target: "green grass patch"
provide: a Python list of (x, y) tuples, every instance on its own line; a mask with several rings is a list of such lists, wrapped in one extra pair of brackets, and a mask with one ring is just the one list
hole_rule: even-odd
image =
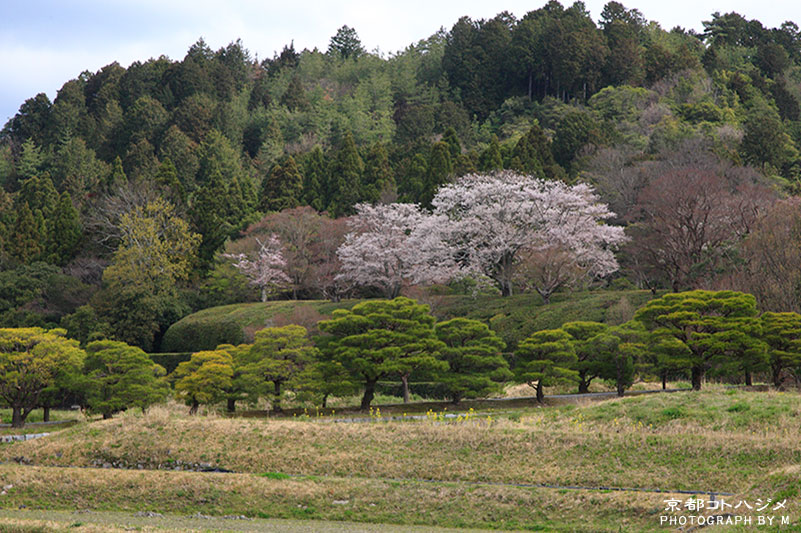
[(259, 475), (263, 477), (270, 479), (282, 480), (283, 479), (290, 479), (293, 477), (289, 475), (284, 473), (278, 472), (267, 472)]

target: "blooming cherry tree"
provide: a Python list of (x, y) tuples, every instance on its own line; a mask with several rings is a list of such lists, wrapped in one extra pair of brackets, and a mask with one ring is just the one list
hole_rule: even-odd
[(224, 257), (234, 260), (232, 264), (236, 268), (249, 279), (251, 283), (259, 288), (261, 292), (261, 301), (266, 301), (270, 293), (274, 290), (288, 285), (292, 282), (285, 272), (286, 262), (282, 252), (282, 245), (277, 235), (273, 234), (264, 242), (258, 239), (259, 250), (255, 258), (243, 253), (235, 254), (223, 254)]
[(623, 228), (603, 224), (614, 215), (605, 204), (599, 202), (591, 187), (585, 184), (569, 185), (557, 180), (545, 180), (505, 171), (489, 175), (468, 175), (440, 189), (433, 201), (434, 217), (446, 217), (449, 222), (443, 231), (443, 239), (458, 251), (460, 266), (485, 274), (496, 282), (503, 295), (511, 295), (516, 272), (523, 258), (536, 274), (529, 281), (546, 301), (554, 291), (579, 277), (608, 275), (618, 269), (613, 250), (625, 240)]
[(442, 238), (443, 231), (449, 223), (446, 216), (428, 214), (414, 204), (393, 203), (381, 205), (360, 204), (356, 206), (357, 213), (349, 222), (351, 230), (337, 252), (342, 266), (337, 279), (359, 285), (379, 288), (388, 299), (399, 295), (402, 287), (410, 285), (445, 282), (454, 274), (457, 268), (453, 258), (453, 250)]

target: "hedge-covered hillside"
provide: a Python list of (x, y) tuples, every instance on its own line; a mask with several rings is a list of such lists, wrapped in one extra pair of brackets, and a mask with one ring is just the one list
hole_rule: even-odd
[[(654, 296), (650, 291), (629, 290), (617, 291), (606, 290), (554, 295), (550, 304), (544, 306), (540, 296), (532, 294), (523, 294), (506, 297), (482, 296), (475, 298), (467, 296), (433, 296), (421, 299), (431, 306), (434, 314), (441, 320), (461, 316), (478, 319), (488, 323), (512, 349), (521, 340), (537, 330), (560, 327), (565, 321), (588, 320), (618, 324), (630, 318), (634, 310)], [(229, 305), (209, 308), (190, 315), (172, 325), (165, 334), (162, 346), (164, 352), (188, 352), (213, 348), (222, 343), (238, 344), (247, 340), (254, 331), (269, 326), (296, 323), (312, 328), (317, 321), (330, 315), (334, 309), (351, 307), (361, 300), (348, 300), (337, 303), (318, 300), (305, 301), (279, 301)]]
[(296, 323), (312, 328), (318, 320), (325, 318), (336, 308), (349, 308), (359, 300), (349, 300), (338, 303), (322, 300), (307, 300), (305, 301), (276, 301), (261, 303), (234, 304), (209, 308), (187, 316), (171, 326), (164, 335), (162, 346), (162, 352), (188, 352), (211, 349), (223, 343), (238, 344), (246, 341), (253, 332), (261, 328)]

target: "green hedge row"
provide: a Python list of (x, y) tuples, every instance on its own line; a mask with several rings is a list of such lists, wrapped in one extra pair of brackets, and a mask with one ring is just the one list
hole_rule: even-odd
[(190, 360), (193, 352), (175, 352), (173, 353), (154, 353), (148, 354), (152, 361), (164, 367), (168, 375), (173, 372), (178, 365), (182, 362)]
[(238, 345), (245, 341), (243, 326), (233, 319), (221, 319), (217, 317), (195, 317), (189, 316), (174, 324), (168, 329), (163, 338), (161, 348), (163, 352), (193, 352), (205, 350), (212, 350), (222, 344), (229, 344)]

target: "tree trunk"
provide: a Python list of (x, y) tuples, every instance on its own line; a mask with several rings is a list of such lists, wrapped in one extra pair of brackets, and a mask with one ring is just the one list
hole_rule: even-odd
[(50, 415), (51, 407), (48, 405), (43, 407), (43, 421), (45, 422), (49, 422), (50, 420)]
[(661, 376), (662, 384), (662, 390), (666, 390), (666, 385), (667, 373), (665, 372), (663, 372)]
[(401, 284), (396, 284), (391, 286), (387, 287), (384, 293), (385, 298), (391, 300), (396, 298), (400, 295), (402, 287)]
[(502, 281), (501, 284), (501, 293), (502, 297), (506, 297), (511, 295), (512, 294), (512, 290), (511, 283), (506, 281)]
[(532, 102), (532, 87), (533, 75), (533, 71), (530, 69), (528, 73), (528, 100)]
[(777, 388), (781, 387), (780, 377), (781, 369), (779, 366), (773, 366), (772, 369), (772, 380), (775, 387)]
[(327, 408), (327, 401), (329, 394), (327, 393), (325, 393), (322, 398), (322, 407), (323, 409)]
[(410, 400), (409, 385), (408, 380), (409, 374), (408, 373), (401, 375), (403, 394), (403, 403), (408, 404)]
[(750, 371), (746, 370), (745, 373), (745, 385), (748, 386), (752, 386), (752, 375)]
[(550, 302), (550, 297), (552, 293), (551, 291), (546, 290), (542, 290), (538, 288), (535, 287), (535, 289), (540, 296), (542, 297), (544, 305), (548, 305)]
[(367, 380), (365, 383), (365, 389), (363, 397), (361, 403), (360, 409), (364, 411), (368, 410), (373, 399), (375, 394), (375, 390), (377, 379)]
[(589, 393), (589, 385), (591, 380), (586, 379), (586, 373), (583, 371), (579, 371), (579, 386), (578, 390), (579, 394), (584, 394)]
[(282, 409), (280, 401), (281, 399), (281, 381), (274, 381), (274, 390), (273, 411), (278, 412), (282, 412)]
[(618, 380), (617, 383), (617, 396), (619, 397), (623, 397), (625, 393), (625, 385), (622, 380)]
[(199, 406), (199, 402), (195, 399), (193, 399), (192, 402), (189, 412), (189, 415), (196, 415), (198, 411)]
[(234, 413), (236, 409), (236, 399), (232, 398), (228, 398), (227, 401), (227, 412), (232, 413)]
[(542, 404), (543, 402), (544, 396), (542, 382), (540, 379), (537, 383), (536, 388), (536, 398), (538, 403)]
[(16, 406), (12, 406), (12, 420), (11, 427), (16, 428), (22, 428), (24, 425), (24, 418), (22, 414), (22, 407)]
[(700, 391), (704, 374), (703, 368), (699, 367), (693, 367), (691, 371), (692, 385), (693, 390)]

